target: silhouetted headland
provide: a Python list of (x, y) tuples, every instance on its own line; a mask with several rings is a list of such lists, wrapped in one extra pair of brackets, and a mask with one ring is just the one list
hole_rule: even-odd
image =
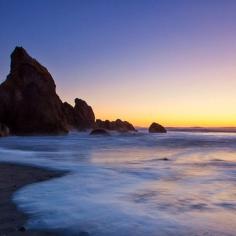
[[(5, 81), (0, 86), (0, 137), (10, 135), (48, 135), (66, 134), (71, 130), (84, 131), (91, 129), (100, 129), (123, 132), (137, 131), (132, 124), (127, 121), (123, 121), (119, 119), (112, 121), (107, 120), (103, 121), (99, 119), (95, 120), (95, 115), (93, 109), (84, 101), (82, 99), (76, 98), (74, 107), (66, 102), (63, 103), (56, 92), (56, 85), (54, 80), (48, 70), (35, 59), (31, 57), (23, 47), (16, 47), (11, 55), (11, 63), (10, 72)], [(152, 132), (166, 132), (165, 128), (160, 125), (153, 123), (154, 124), (149, 131)]]

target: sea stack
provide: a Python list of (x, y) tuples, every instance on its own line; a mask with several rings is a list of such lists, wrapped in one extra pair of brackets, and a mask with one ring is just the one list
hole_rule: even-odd
[(75, 105), (74, 107), (69, 104), (66, 102), (62, 105), (64, 106), (64, 110), (67, 120), (67, 122), (72, 129), (77, 129), (75, 130), (83, 131), (89, 129), (94, 128), (95, 124), (95, 116), (92, 107), (87, 104), (84, 100), (77, 98), (75, 100)]
[(74, 111), (75, 117), (75, 127), (79, 130), (84, 130), (89, 129), (93, 127), (95, 123), (95, 116), (91, 106), (89, 106), (86, 102), (81, 99), (76, 98), (75, 101)]
[(165, 128), (161, 125), (157, 123), (153, 122), (150, 126), (149, 129), (149, 133), (166, 133), (167, 132)]
[(29, 55), (23, 47), (16, 47), (11, 56), (11, 65), (10, 72), (5, 81), (0, 86), (0, 122), (4, 123), (10, 130), (11, 134), (20, 135), (52, 134), (59, 134), (68, 132), (65, 116), (63, 112), (62, 102), (56, 93), (56, 86), (54, 81), (47, 69)]

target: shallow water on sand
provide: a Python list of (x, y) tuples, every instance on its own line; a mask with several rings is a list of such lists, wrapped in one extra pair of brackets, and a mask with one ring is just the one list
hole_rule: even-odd
[(137, 134), (121, 135), (117, 134), (109, 137), (96, 137), (83, 133), (72, 133), (67, 136), (49, 137), (10, 137), (0, 139), (0, 161), (10, 161), (72, 171), (67, 175), (61, 178), (31, 185), (19, 190), (13, 197), (20, 209), (32, 215), (26, 227), (38, 229), (48, 229), (61, 232), (66, 235), (77, 235), (81, 232), (87, 232), (91, 235), (118, 236), (134, 235), (139, 236), (148, 235), (152, 236), (173, 235), (236, 235), (236, 134), (224, 133), (196, 133), (170, 132), (166, 134), (149, 134), (141, 132)]

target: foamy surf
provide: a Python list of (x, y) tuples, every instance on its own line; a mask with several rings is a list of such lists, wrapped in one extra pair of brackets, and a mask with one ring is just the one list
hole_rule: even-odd
[(112, 235), (116, 236), (127, 235), (227, 235), (236, 235), (236, 192), (235, 188), (236, 172), (236, 134), (202, 133), (186, 133), (170, 132), (165, 135), (152, 135), (145, 133), (134, 135), (116, 135), (109, 137), (92, 137), (85, 133), (73, 133), (67, 136), (51, 137), (11, 137), (0, 140), (0, 160), (16, 162), (63, 170), (70, 170), (69, 174), (60, 178), (28, 186), (18, 191), (14, 196), (14, 200), (20, 209), (30, 214), (30, 219), (26, 226), (33, 229), (47, 229), (67, 235), (77, 235), (81, 232), (86, 232), (90, 235)]

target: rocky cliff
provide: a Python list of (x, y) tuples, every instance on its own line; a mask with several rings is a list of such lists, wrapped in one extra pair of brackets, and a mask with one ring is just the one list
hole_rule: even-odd
[(68, 131), (66, 121), (62, 107), (62, 103), (56, 92), (56, 86), (52, 77), (45, 67), (28, 55), (28, 53), (21, 47), (16, 47), (11, 56), (11, 65), (10, 72), (5, 81), (0, 86), (0, 121), (8, 126), (12, 134), (22, 135), (29, 134), (52, 134), (65, 133)]
[(91, 107), (86, 104), (83, 100), (76, 99), (74, 108), (67, 103), (63, 104), (56, 92), (56, 85), (51, 75), (46, 68), (28, 54), (24, 48), (17, 46), (11, 55), (11, 65), (10, 72), (5, 81), (0, 86), (0, 122), (9, 127), (11, 134), (20, 135), (53, 134), (67, 133), (70, 128), (75, 128), (82, 130), (89, 128), (95, 123), (95, 118)]

